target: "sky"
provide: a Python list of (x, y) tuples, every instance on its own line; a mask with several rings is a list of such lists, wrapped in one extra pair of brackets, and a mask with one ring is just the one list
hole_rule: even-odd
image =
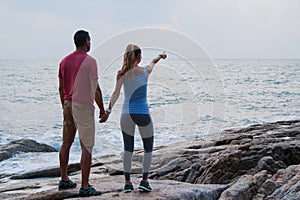
[(2, 47), (0, 51), (0, 59), (59, 59), (74, 50), (73, 35), (79, 29), (89, 30), (92, 40), (92, 48), (123, 32), (146, 27), (152, 27), (173, 30), (185, 35), (200, 44), (208, 53), (211, 58), (261, 59), (274, 58), (300, 59), (300, 0), (154, 0), (150, 1), (142, 0), (90, 0), (86, 1), (74, 0), (0, 0), (0, 43)]

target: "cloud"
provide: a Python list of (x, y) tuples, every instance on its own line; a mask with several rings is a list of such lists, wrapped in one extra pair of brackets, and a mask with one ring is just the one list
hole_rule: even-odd
[(62, 1), (57, 0), (47, 1), (29, 0), (25, 1), (9, 0), (1, 0), (0, 5), (0, 21), (1, 25), (0, 42), (5, 48), (0, 51), (1, 59), (10, 58), (60, 58), (75, 48), (72, 39), (74, 32), (78, 29), (85, 29), (91, 32), (93, 47), (120, 32), (143, 27), (162, 27), (175, 30), (185, 34), (194, 39), (204, 46), (213, 57), (263, 58), (268, 57), (280, 58), (281, 57), (300, 58), (299, 36), (300, 32), (299, 14), (300, 1), (290, 0), (283, 1), (277, 0), (245, 0), (241, 1), (231, 0), (219, 1), (189, 0), (185, 1), (175, 0), (157, 1), (159, 0), (141, 2), (137, 0), (127, 1), (100, 1), (92, 0), (87, 2), (66, 0)]
[(170, 20), (170, 24), (177, 29), (189, 35), (198, 41), (215, 57), (233, 57), (255, 58), (253, 57), (266, 58), (270, 57), (277, 58), (300, 58), (299, 47), (295, 48), (295, 43), (300, 43), (300, 38), (296, 36), (300, 34), (300, 25), (298, 22), (300, 15), (298, 11), (300, 7), (300, 1), (286, 0), (288, 1), (270, 0), (253, 0), (235, 1), (233, 0), (219, 1), (214, 0), (210, 1), (203, 1), (177, 1), (172, 10), (172, 14)]
[(0, 17), (3, 30), (0, 34), (1, 44), (7, 47), (5, 51), (1, 52), (1, 58), (43, 58), (47, 57), (56, 58), (61, 56), (74, 49), (72, 38), (75, 31), (79, 29), (85, 29), (89, 31), (92, 37), (92, 41), (94, 46), (115, 34), (138, 27), (159, 25), (164, 23), (162, 15), (163, 9), (156, 9), (153, 11), (151, 6), (147, 7), (139, 1), (134, 1), (128, 3), (117, 1), (113, 2), (101, 1), (91, 1), (87, 2), (66, 0), (68, 1), (38, 1), (34, 0), (22, 1), (7, 1), (3, 0), (0, 5)]
[(72, 22), (66, 18), (59, 17), (50, 13), (38, 10), (34, 11), (22, 10), (16, 10), (9, 8), (1, 6), (0, 9), (1, 15), (6, 17), (1, 17), (2, 30), (0, 34), (1, 44), (6, 47), (4, 52), (1, 52), (1, 58), (28, 58), (26, 57), (34, 58), (46, 58), (52, 53), (48, 51), (50, 48), (52, 52), (60, 51), (59, 46), (62, 38), (67, 38), (68, 42), (63, 45), (68, 46), (72, 41), (70, 35), (74, 29)]

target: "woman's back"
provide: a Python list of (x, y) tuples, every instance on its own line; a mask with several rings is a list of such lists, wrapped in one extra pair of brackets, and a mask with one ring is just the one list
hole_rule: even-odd
[(147, 88), (148, 76), (146, 68), (136, 67), (134, 68), (137, 68), (129, 72), (124, 76), (123, 89), (124, 87), (124, 101), (122, 111), (122, 113), (139, 114), (149, 114), (149, 107), (147, 101)]

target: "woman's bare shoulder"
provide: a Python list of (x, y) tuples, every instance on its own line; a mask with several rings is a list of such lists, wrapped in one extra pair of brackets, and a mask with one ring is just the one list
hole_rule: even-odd
[(117, 73), (117, 80), (119, 80), (124, 74), (123, 70), (119, 70)]

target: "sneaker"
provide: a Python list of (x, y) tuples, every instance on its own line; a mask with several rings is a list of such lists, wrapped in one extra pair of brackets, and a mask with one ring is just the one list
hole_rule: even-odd
[(72, 181), (70, 179), (66, 181), (63, 180), (59, 181), (59, 185), (58, 183), (59, 187), (58, 185), (59, 190), (63, 190), (75, 188), (77, 187), (77, 184)]
[(139, 187), (138, 188), (143, 191), (150, 192), (152, 191), (152, 188), (150, 186), (148, 181), (141, 181)]
[(124, 193), (128, 193), (134, 190), (132, 183), (128, 183), (130, 184), (125, 184), (124, 189)]
[(86, 189), (80, 188), (79, 192), (79, 196), (84, 197), (94, 196), (98, 196), (102, 194), (102, 193), (101, 191), (97, 191), (97, 190), (90, 186), (88, 189)]

